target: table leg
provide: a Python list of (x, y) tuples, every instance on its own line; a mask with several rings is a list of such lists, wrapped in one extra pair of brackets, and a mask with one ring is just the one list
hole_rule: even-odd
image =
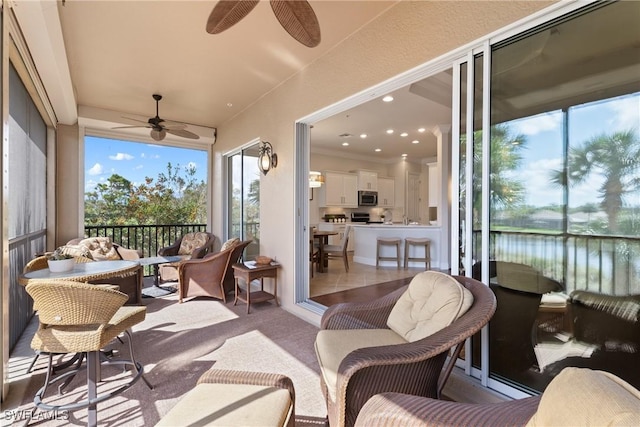
[(154, 264), (154, 285), (155, 287), (159, 287), (159, 264)]
[(319, 250), (318, 254), (319, 258), (318, 267), (318, 272), (323, 274), (324, 270), (324, 264), (325, 260), (324, 251), (324, 237), (321, 237), (318, 239), (319, 243)]
[(239, 286), (239, 281), (238, 277), (236, 277), (234, 278), (235, 284), (235, 290), (234, 307), (237, 303), (239, 294), (240, 291)]

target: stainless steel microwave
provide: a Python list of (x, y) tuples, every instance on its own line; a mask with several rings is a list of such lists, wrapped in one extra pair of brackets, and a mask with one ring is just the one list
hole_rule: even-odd
[(378, 193), (374, 191), (358, 191), (358, 206), (377, 206), (378, 198)]

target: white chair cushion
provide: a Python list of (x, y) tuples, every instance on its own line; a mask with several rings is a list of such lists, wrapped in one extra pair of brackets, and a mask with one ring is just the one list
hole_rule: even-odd
[(355, 350), (362, 348), (402, 344), (408, 342), (390, 329), (356, 329), (354, 330), (320, 330), (317, 335), (315, 343), (315, 348), (317, 357), (325, 383), (327, 384), (329, 394), (332, 401), (335, 401), (337, 384), (338, 370), (341, 362), (348, 354)]
[(640, 392), (629, 384), (611, 373), (583, 368), (566, 367), (549, 383), (542, 396), (537, 411), (528, 423), (526, 427), (547, 426), (640, 426)]
[(426, 271), (415, 275), (404, 294), (400, 297), (393, 308), (387, 321), (388, 327), (411, 343), (431, 335), (449, 325), (466, 312), (473, 303), (473, 297), (470, 291), (449, 275), (433, 271)]
[(198, 385), (184, 396), (160, 421), (156, 426), (258, 426), (284, 426), (292, 409), (292, 402), (288, 390), (280, 388), (254, 385), (232, 384), (214, 384), (204, 383)]

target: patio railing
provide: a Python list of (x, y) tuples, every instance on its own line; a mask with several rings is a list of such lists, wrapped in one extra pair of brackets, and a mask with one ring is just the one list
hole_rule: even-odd
[[(614, 295), (640, 294), (640, 237), (566, 234), (553, 234), (507, 231), (491, 231), (490, 236), (490, 259), (526, 264), (535, 268), (546, 276), (565, 284), (565, 293), (578, 289)], [(474, 245), (476, 254), (480, 253), (480, 232), (474, 232)]]

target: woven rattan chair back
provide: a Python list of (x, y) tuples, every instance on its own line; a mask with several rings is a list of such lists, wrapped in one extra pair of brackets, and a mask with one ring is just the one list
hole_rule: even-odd
[(41, 281), (27, 285), (26, 290), (33, 299), (38, 308), (39, 319), (42, 324), (57, 325), (94, 325), (107, 324), (117, 311), (128, 299), (127, 295), (118, 291), (104, 287), (83, 283), (68, 281)]

